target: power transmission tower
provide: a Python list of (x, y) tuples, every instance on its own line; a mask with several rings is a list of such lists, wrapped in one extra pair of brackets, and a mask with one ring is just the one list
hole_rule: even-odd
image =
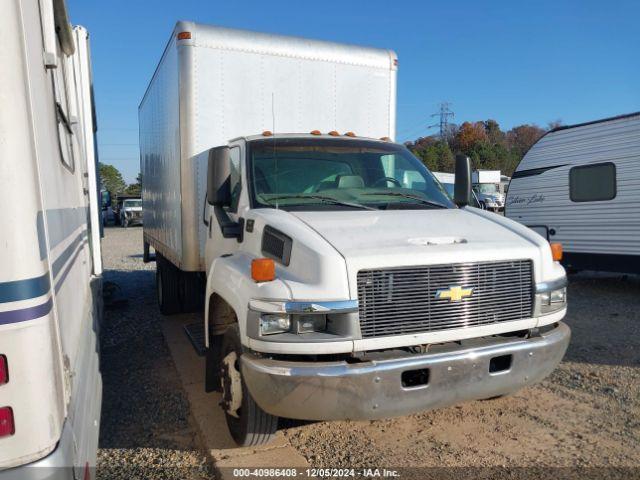
[(454, 117), (454, 112), (450, 110), (451, 104), (450, 102), (441, 102), (439, 105), (439, 111), (429, 116), (432, 117), (439, 117), (439, 122), (428, 127), (429, 128), (439, 127), (439, 135), (441, 139), (445, 139), (447, 134), (449, 130), (449, 117)]

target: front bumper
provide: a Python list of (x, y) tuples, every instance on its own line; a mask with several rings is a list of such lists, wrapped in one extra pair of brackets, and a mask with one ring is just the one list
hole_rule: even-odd
[[(437, 353), (413, 354), (353, 364), (342, 361), (330, 362), (298, 362), (267, 359), (247, 353), (242, 356), (242, 373), (251, 395), (262, 409), (271, 414), (283, 417), (308, 420), (372, 419), (398, 416), (443, 407), (469, 400), (482, 399), (510, 393), (541, 380), (551, 373), (562, 359), (569, 343), (570, 329), (565, 323), (559, 323), (557, 327), (538, 336), (526, 339), (497, 337), (476, 340), (474, 345), (450, 345)], [(403, 372), (428, 369), (428, 383), (415, 387), (404, 387), (401, 380)], [(508, 356), (511, 364), (498, 372), (490, 372), (491, 359)]]

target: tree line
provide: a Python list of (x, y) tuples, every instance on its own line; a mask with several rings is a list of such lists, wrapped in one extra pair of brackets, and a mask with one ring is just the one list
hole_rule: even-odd
[(135, 183), (128, 184), (125, 182), (121, 173), (115, 166), (109, 164), (99, 163), (99, 173), (102, 188), (108, 191), (114, 200), (120, 195), (135, 195), (140, 196), (142, 189), (142, 177), (141, 173), (138, 174)]
[[(431, 171), (454, 172), (455, 154), (462, 153), (470, 157), (473, 169), (501, 170), (502, 174), (511, 176), (513, 172), (524, 155), (529, 149), (547, 130), (533, 124), (525, 124), (514, 127), (506, 132), (501, 129), (497, 121), (490, 119), (485, 121), (465, 122), (460, 125), (450, 124), (448, 130), (442, 135), (423, 137), (404, 143)], [(560, 120), (548, 124), (548, 129), (556, 128), (561, 125)]]

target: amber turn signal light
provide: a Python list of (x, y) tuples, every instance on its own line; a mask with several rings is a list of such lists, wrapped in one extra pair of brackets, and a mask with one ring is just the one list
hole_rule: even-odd
[(251, 274), (254, 281), (259, 282), (266, 282), (271, 281), (275, 279), (275, 264), (274, 260), (266, 258), (253, 259), (251, 265)]
[(551, 250), (552, 254), (552, 257), (554, 261), (561, 261), (563, 256), (563, 251), (562, 244), (560, 243), (550, 243)]

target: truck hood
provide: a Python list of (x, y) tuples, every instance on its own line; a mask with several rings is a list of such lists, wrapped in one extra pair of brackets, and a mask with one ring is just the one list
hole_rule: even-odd
[(472, 208), (459, 209), (387, 211), (289, 212), (320, 235), (344, 257), (347, 266), (351, 294), (354, 295), (357, 272), (362, 269), (418, 265), (425, 265), (518, 259), (530, 259), (534, 261), (536, 282), (546, 274), (542, 271), (545, 264), (551, 264), (549, 249), (544, 239), (525, 227), (495, 214)]

